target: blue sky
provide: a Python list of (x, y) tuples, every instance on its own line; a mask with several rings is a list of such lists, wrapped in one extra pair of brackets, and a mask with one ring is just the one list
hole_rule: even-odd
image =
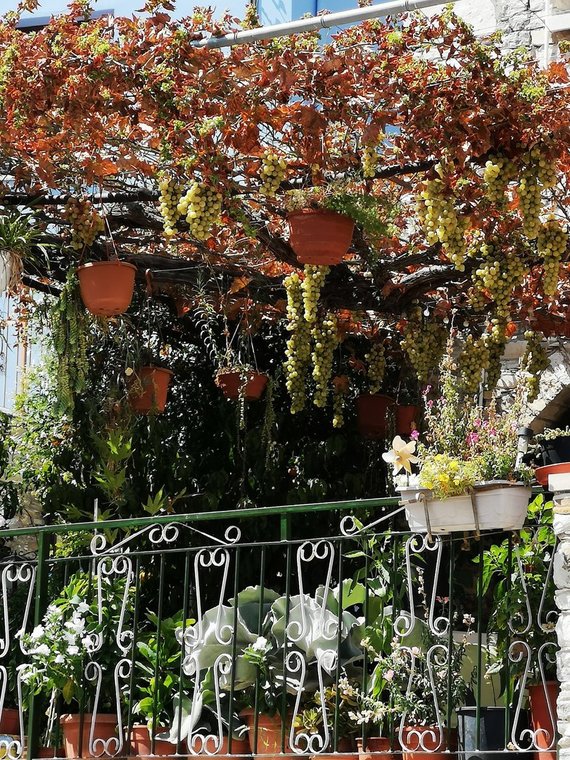
[[(245, 5), (245, 0), (214, 0), (214, 2), (205, 2), (201, 0), (191, 2), (180, 0), (177, 4), (177, 14), (182, 16), (187, 15), (195, 5), (213, 5), (220, 16), (227, 9), (236, 16), (242, 17)], [(101, 10), (112, 9), (116, 15), (130, 15), (144, 4), (144, 0), (96, 0), (93, 4), (96, 9)], [(40, 4), (40, 10), (34, 15), (41, 16), (47, 16), (65, 11), (66, 5), (66, 0), (43, 0)], [(0, 0), (0, 14), (16, 8), (18, 0)]]

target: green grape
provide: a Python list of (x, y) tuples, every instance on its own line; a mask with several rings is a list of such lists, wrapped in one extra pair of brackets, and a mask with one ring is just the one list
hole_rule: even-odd
[(472, 395), (478, 391), (481, 381), (482, 371), (488, 369), (489, 365), (489, 348), (484, 335), (476, 339), (470, 333), (465, 340), (463, 348), (458, 360), (459, 368), (459, 381), (462, 388), (466, 393)]
[(178, 203), (177, 210), (180, 215), (186, 217), (192, 236), (198, 240), (206, 240), (211, 236), (213, 228), (221, 223), (221, 218), (223, 194), (213, 188), (198, 182), (193, 182), (190, 188)]
[(368, 366), (367, 374), (370, 383), (369, 390), (371, 394), (375, 394), (379, 392), (384, 378), (386, 362), (384, 346), (381, 344), (374, 344), (365, 356)]
[(334, 351), (338, 344), (338, 328), (336, 315), (329, 312), (325, 316), (322, 321), (315, 322), (311, 331), (313, 342), (312, 362), (313, 366), (312, 375), (315, 382), (315, 389), (313, 402), (317, 407), (324, 408), (327, 402), (329, 389), (329, 383), (332, 372), (334, 357)]
[(262, 159), (261, 174), (262, 183), (259, 191), (270, 197), (274, 196), (285, 179), (287, 174), (287, 163), (285, 159), (274, 152), (266, 150), (263, 155)]
[(544, 271), (543, 284), (544, 295), (551, 297), (555, 295), (558, 289), (560, 264), (565, 254), (568, 242), (568, 233), (556, 219), (551, 216), (546, 223), (541, 224), (538, 232), (537, 243), (537, 249), (539, 254), (543, 259), (543, 267)]
[(442, 245), (443, 252), (459, 271), (465, 271), (465, 260), (467, 253), (467, 244), (465, 238), (465, 233), (469, 226), (469, 218), (460, 215), (455, 207), (454, 198), (445, 193), (445, 184), (439, 179), (433, 179), (425, 182), (417, 203), (417, 209), (419, 218), (427, 238), (427, 242), (432, 245), (439, 241)]
[(294, 414), (300, 411), (305, 407), (306, 399), (306, 378), (311, 359), (311, 330), (305, 319), (304, 314), (302, 281), (298, 273), (294, 272), (284, 280), (287, 296), (287, 315), (288, 319), (287, 330), (291, 333), (286, 345), (286, 359), (284, 363), (284, 368), (287, 390), (291, 400), (291, 413)]
[(163, 221), (164, 234), (168, 238), (172, 238), (176, 233), (176, 225), (180, 215), (178, 208), (182, 195), (182, 187), (177, 178), (168, 173), (163, 173), (159, 175), (159, 187), (160, 191), (159, 202), (159, 208)]
[(492, 331), (484, 336), (488, 352), (488, 364), (485, 379), (485, 389), (491, 392), (495, 390), (500, 379), (502, 368), (501, 361), (505, 348), (507, 340), (506, 329), (506, 319), (492, 319)]
[(309, 325), (313, 325), (317, 318), (317, 309), (321, 290), (327, 275), (330, 270), (330, 266), (309, 265), (305, 265), (304, 270), (305, 277), (302, 283), (303, 300), (304, 308), (304, 318)]
[(88, 199), (80, 198), (81, 199), (70, 198), (66, 204), (63, 215), (66, 220), (70, 222), (71, 226), (71, 247), (77, 251), (81, 251), (86, 247), (90, 247), (99, 233), (103, 232), (105, 227), (103, 218), (96, 210)]
[(434, 321), (422, 321), (421, 310), (415, 310), (411, 315), (404, 329), (401, 345), (420, 382), (427, 382), (431, 370), (438, 366), (445, 349), (447, 336), (445, 328), (441, 325)]
[(485, 185), (485, 192), (490, 201), (502, 207), (507, 199), (506, 192), (508, 185), (516, 176), (517, 168), (513, 161), (503, 156), (493, 156), (486, 162), (483, 174), (483, 178)]
[(540, 333), (535, 332), (531, 330), (527, 330), (524, 334), (524, 337), (527, 342), (524, 354), (520, 361), (521, 369), (527, 374), (526, 378), (527, 398), (530, 403), (538, 397), (540, 384), (540, 379), (543, 372), (548, 368), (550, 363), (545, 349), (542, 343), (544, 336)]

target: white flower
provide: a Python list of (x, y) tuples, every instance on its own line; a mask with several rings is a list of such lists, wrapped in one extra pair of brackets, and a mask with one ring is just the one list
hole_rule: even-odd
[(475, 622), (475, 617), (472, 615), (467, 613), (463, 615), (463, 624), (467, 626), (472, 626)]
[(85, 620), (81, 617), (75, 614), (74, 614), (71, 620), (66, 622), (65, 625), (68, 629), (72, 631), (77, 635), (81, 635), (85, 628)]
[(63, 664), (65, 661), (65, 659), (63, 655), (61, 654), (57, 654), (54, 660), (55, 663), (58, 664)]
[(79, 648), (78, 646), (70, 645), (67, 650), (69, 655), (77, 655), (79, 652)]
[(414, 454), (416, 447), (416, 441), (412, 440), (407, 443), (398, 435), (393, 439), (392, 446), (392, 450), (381, 455), (385, 462), (393, 464), (393, 471), (395, 475), (402, 469), (405, 469), (407, 473), (411, 473), (411, 465), (416, 463), (420, 460)]
[(76, 609), (78, 613), (83, 614), (89, 611), (89, 609), (90, 609), (88, 604), (84, 602), (82, 602), (78, 604)]
[(389, 682), (393, 681), (394, 675), (395, 675), (394, 670), (390, 669), (383, 674), (385, 680)]
[(259, 636), (252, 646), (252, 650), (258, 652), (265, 652), (268, 643), (266, 638), (262, 636)]
[(40, 644), (35, 648), (31, 650), (30, 649), (31, 654), (35, 654), (43, 656), (49, 656), (50, 652), (50, 647), (46, 644)]
[(52, 604), (47, 607), (46, 613), (46, 617), (53, 620), (60, 618), (62, 614), (62, 609)]
[(44, 634), (44, 630), (43, 626), (39, 625), (33, 629), (33, 630), (30, 636), (31, 641), (36, 641), (40, 639), (43, 635)]
[(66, 644), (71, 645), (75, 645), (77, 640), (76, 634), (72, 633), (65, 632), (63, 633), (63, 637), (64, 639)]

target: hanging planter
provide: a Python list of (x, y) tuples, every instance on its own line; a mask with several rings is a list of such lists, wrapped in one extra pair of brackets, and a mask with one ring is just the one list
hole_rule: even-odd
[[(66, 714), (61, 716), (60, 721), (62, 729), (65, 754), (66, 758), (76, 758), (107, 757), (114, 754), (117, 748), (117, 714), (98, 714), (84, 713), (83, 718), (83, 725), (81, 725), (81, 716), (77, 714)], [(95, 746), (93, 754), (90, 749), (91, 730)], [(103, 750), (104, 742), (110, 751), (107, 755)]]
[(288, 218), (290, 231), (290, 244), (301, 264), (322, 265), (332, 265), (340, 263), (346, 255), (351, 244), (354, 227), (354, 222), (350, 217), (324, 210), (307, 209), (303, 211), (291, 213)]
[(109, 260), (89, 263), (79, 266), (77, 270), (82, 300), (87, 310), (97, 316), (111, 317), (124, 313), (128, 308), (133, 297), (136, 267), (129, 263), (116, 260)]
[(254, 370), (220, 370), (216, 376), (215, 383), (220, 388), (227, 399), (236, 400), (243, 394), (244, 398), (249, 401), (258, 400), (262, 396), (268, 381), (267, 375)]
[(11, 292), (15, 290), (21, 281), (23, 269), (22, 259), (18, 254), (8, 250), (0, 250), (0, 293)]
[(169, 385), (173, 376), (173, 372), (165, 368), (149, 366), (145, 366), (140, 369), (137, 374), (139, 383), (132, 382), (129, 395), (132, 408), (137, 412), (147, 414), (151, 412), (163, 413), (165, 409)]
[(446, 534), (461, 531), (486, 530), (517, 530), (523, 527), (532, 490), (523, 484), (506, 481), (490, 481), (475, 485), (473, 496), (465, 494), (444, 499), (435, 499), (429, 489), (402, 487), (398, 489), (402, 497), (407, 521), (412, 531)]
[(396, 407), (396, 434), (402, 436), (410, 436), (412, 430), (417, 429), (420, 413), (420, 407), (416, 405), (402, 405), (398, 404)]
[(394, 408), (395, 401), (392, 397), (382, 394), (362, 394), (357, 399), (357, 422), (359, 431), (364, 438), (375, 439), (384, 438), (388, 431), (389, 417)]

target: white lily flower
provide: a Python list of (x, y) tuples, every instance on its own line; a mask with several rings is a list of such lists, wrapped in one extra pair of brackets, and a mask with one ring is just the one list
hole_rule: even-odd
[(393, 439), (392, 446), (392, 450), (382, 454), (382, 458), (388, 463), (393, 465), (393, 470), (395, 475), (399, 473), (403, 468), (407, 473), (411, 473), (411, 465), (416, 463), (420, 460), (414, 455), (416, 448), (416, 441), (412, 440), (407, 443), (398, 435)]

